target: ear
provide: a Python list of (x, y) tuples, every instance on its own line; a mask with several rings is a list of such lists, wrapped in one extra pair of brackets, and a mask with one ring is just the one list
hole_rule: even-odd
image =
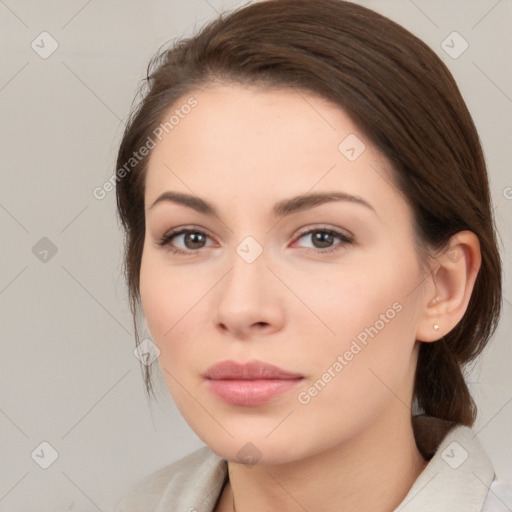
[[(446, 247), (435, 256), (430, 281), (434, 289), (434, 295), (430, 295), (432, 291), (432, 286), (426, 286), (430, 291), (423, 306), (423, 313), (419, 321), (416, 336), (417, 340), (427, 342), (436, 341), (451, 331), (461, 320), (467, 308), (481, 264), (480, 244), (478, 238), (472, 231), (461, 231), (451, 237)], [(437, 330), (434, 326), (438, 326)]]

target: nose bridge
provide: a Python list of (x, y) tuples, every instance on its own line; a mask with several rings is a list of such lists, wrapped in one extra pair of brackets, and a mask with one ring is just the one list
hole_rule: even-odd
[(277, 297), (278, 291), (272, 279), (272, 274), (267, 267), (269, 255), (259, 243), (251, 237), (247, 237), (236, 248), (230, 257), (229, 264), (231, 269), (223, 281), (216, 304), (216, 321), (228, 329), (236, 331), (240, 333), (254, 325), (268, 324), (277, 327), (282, 321), (281, 301)]
[(252, 302), (256, 303), (261, 294), (264, 295), (270, 291), (267, 288), (268, 284), (268, 280), (265, 274), (269, 272), (266, 266), (268, 262), (266, 254), (262, 246), (258, 244), (259, 250), (252, 241), (242, 241), (236, 248), (230, 259), (231, 270), (226, 278), (225, 287), (223, 297), (244, 300), (247, 305)]

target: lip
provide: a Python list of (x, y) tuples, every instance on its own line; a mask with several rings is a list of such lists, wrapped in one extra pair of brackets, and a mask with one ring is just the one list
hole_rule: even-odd
[(244, 363), (238, 363), (234, 361), (223, 361), (214, 365), (207, 370), (203, 376), (209, 389), (221, 400), (231, 405), (254, 406), (265, 404), (297, 386), (305, 378), (300, 374), (289, 372), (276, 366), (255, 360)]

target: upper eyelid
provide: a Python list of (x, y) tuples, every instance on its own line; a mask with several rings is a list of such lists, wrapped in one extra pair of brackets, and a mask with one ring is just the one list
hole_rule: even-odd
[(170, 229), (165, 231), (161, 237), (165, 237), (175, 235), (185, 234), (189, 232), (199, 232), (208, 236), (211, 238), (215, 238), (207, 229), (200, 227), (186, 225), (184, 226)]
[(202, 228), (185, 227), (181, 228), (172, 229), (167, 231), (159, 238), (161, 241), (164, 240), (170, 241), (175, 238), (179, 236), (186, 235), (190, 233), (200, 233), (206, 235), (210, 240), (215, 241), (215, 237), (211, 235), (208, 231)]
[(322, 225), (318, 226), (309, 226), (299, 230), (299, 232), (293, 237), (292, 244), (296, 244), (302, 237), (306, 236), (318, 231), (330, 232), (334, 236), (339, 239), (341, 243), (347, 243), (356, 244), (356, 239), (354, 235), (349, 230), (337, 227), (334, 227), (326, 225)]
[(317, 231), (329, 231), (337, 233), (348, 238), (353, 238), (353, 235), (348, 230), (340, 228), (321, 225), (323, 226), (318, 226), (308, 227), (301, 229), (295, 237), (300, 237), (306, 234)]
[[(340, 234), (346, 234), (346, 236), (352, 236), (352, 234), (347, 230), (343, 228), (333, 227), (328, 225), (322, 224), (321, 225), (311, 226), (307, 226), (303, 228), (299, 228), (298, 232), (296, 236), (303, 235), (308, 233), (312, 231), (319, 231), (323, 230), (340, 232)], [(170, 229), (164, 232), (162, 236), (166, 236), (172, 234), (177, 234), (185, 232), (200, 232), (206, 234), (211, 237), (215, 238), (209, 231), (208, 229), (202, 227), (198, 227), (193, 225), (183, 225), (185, 226)]]

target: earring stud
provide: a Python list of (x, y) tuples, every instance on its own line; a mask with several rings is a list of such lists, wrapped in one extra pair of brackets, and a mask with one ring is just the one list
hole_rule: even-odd
[(433, 327), (434, 330), (437, 331), (439, 330), (439, 326), (438, 324), (434, 324)]

